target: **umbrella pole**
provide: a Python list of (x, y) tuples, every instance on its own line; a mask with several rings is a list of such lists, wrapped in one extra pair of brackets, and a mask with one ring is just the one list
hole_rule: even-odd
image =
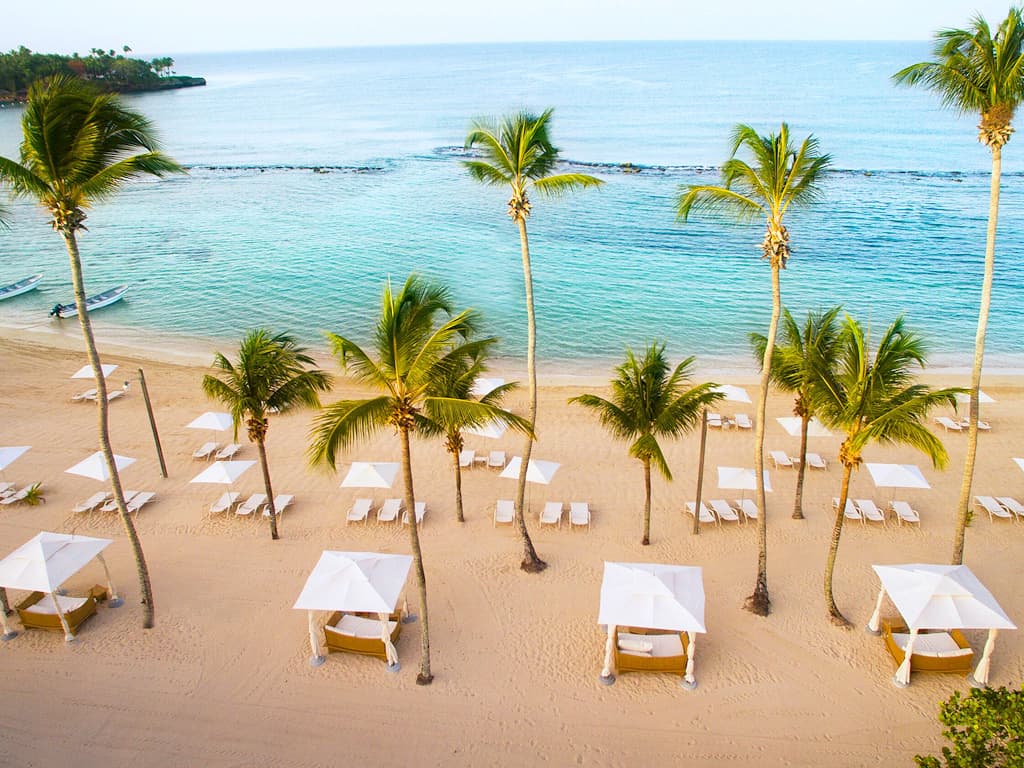
[(105, 572), (110, 597), (107, 605), (112, 608), (120, 607), (124, 602), (118, 595), (115, 587), (112, 581), (108, 566), (102, 553), (98, 553), (97, 558), (102, 565)]
[(880, 616), (882, 607), (886, 592), (884, 586), (880, 590), (873, 613), (870, 618), (869, 622), (865, 629), (866, 632), (876, 636), (880, 635)]
[(615, 672), (615, 661), (616, 625), (610, 623), (607, 628), (607, 635), (604, 664), (600, 677), (600, 682), (605, 685), (613, 685), (616, 679)]
[(687, 660), (684, 677), (681, 684), (684, 689), (689, 690), (694, 690), (697, 686), (694, 673), (695, 632), (687, 632)]
[(59, 603), (55, 594), (51, 591), (50, 596), (63, 629), (65, 633), (65, 641), (69, 643), (78, 642), (72, 633), (63, 612), (60, 607)]
[(309, 635), (312, 651), (312, 655), (309, 661), (310, 667), (320, 667), (325, 661), (325, 657), (320, 654), (320, 650), (318, 636), (318, 629), (315, 622), (314, 611), (308, 610), (308, 621)]
[(991, 656), (993, 651), (998, 630), (992, 627), (989, 631), (981, 659), (978, 664), (974, 672), (969, 678), (968, 683), (975, 688), (986, 688), (988, 684)]

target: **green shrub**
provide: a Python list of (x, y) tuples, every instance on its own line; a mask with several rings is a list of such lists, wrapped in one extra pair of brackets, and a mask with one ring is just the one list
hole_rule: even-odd
[(940, 705), (939, 719), (947, 728), (943, 735), (952, 743), (952, 747), (943, 746), (941, 760), (934, 756), (915, 756), (916, 765), (925, 768), (1024, 768), (1024, 690), (1014, 691), (1003, 687), (996, 689), (975, 689), (965, 698), (955, 691), (950, 699)]

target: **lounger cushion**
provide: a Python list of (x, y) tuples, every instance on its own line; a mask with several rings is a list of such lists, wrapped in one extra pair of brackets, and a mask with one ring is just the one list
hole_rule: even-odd
[[(914, 655), (934, 655), (938, 656), (951, 655), (964, 655), (963, 652), (972, 653), (971, 649), (961, 649), (949, 634), (943, 633), (918, 634), (916, 638), (913, 649)], [(905, 651), (910, 635), (903, 633), (893, 633), (892, 637), (899, 647)]]
[[(90, 597), (72, 597), (60, 595), (55, 595), (60, 607), (62, 613), (69, 613), (83, 606)], [(55, 607), (52, 600), (45, 596), (43, 599), (26, 609), (22, 609), (36, 614), (47, 615), (56, 615)]]
[(653, 651), (653, 643), (644, 636), (625, 633), (618, 634), (618, 646), (620, 650), (640, 654), (646, 653), (649, 654)]
[[(649, 655), (657, 658), (676, 657), (684, 655), (684, 649), (679, 634), (649, 634), (645, 635), (619, 632), (618, 637), (620, 650), (635, 655)], [(642, 647), (650, 650), (644, 651), (632, 651), (622, 645), (624, 639), (630, 644), (637, 644), (637, 647)]]
[[(381, 621), (346, 614), (342, 616), (335, 626), (326, 626), (327, 630), (354, 637), (366, 639), (379, 639), (381, 635)], [(388, 621), (388, 631), (389, 635), (395, 630), (396, 622)]]

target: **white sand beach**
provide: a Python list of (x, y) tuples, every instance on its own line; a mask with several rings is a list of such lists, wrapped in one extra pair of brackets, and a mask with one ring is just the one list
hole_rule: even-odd
[[(305, 613), (290, 608), (323, 549), (408, 553), (408, 533), (399, 526), (345, 525), (344, 512), (357, 492), (338, 487), (342, 473), (309, 469), (305, 455), (310, 412), (272, 417), (267, 447), (276, 492), (295, 495), (275, 543), (262, 521), (212, 518), (205, 510), (223, 488), (188, 484), (204, 465), (189, 455), (208, 436), (184, 426), (199, 413), (217, 408), (199, 390), (204, 367), (170, 353), (104, 354), (104, 361), (121, 365), (110, 381), (132, 380), (131, 392), (110, 405), (114, 451), (139, 460), (121, 473), (124, 487), (157, 492), (137, 520), (155, 591), (156, 628), (144, 631), (133, 560), (117, 516), (70, 510), (102, 485), (63, 471), (97, 448), (95, 406), (68, 401), (86, 383), (67, 380), (86, 360), (75, 345), (8, 336), (0, 344), (5, 369), (0, 384), (0, 444), (33, 446), (3, 474), (7, 481), (44, 483), (46, 504), (0, 509), (0, 556), (44, 529), (114, 538), (106, 558), (126, 605), (116, 609), (102, 605), (71, 646), (59, 634), (29, 631), (0, 646), (0, 764), (97, 766), (562, 765), (822, 766), (911, 765), (913, 755), (941, 749), (938, 703), (969, 685), (960, 675), (917, 675), (903, 691), (890, 682), (895, 666), (879, 639), (864, 632), (879, 587), (871, 563), (948, 562), (966, 435), (939, 433), (952, 455), (949, 470), (935, 471), (911, 449), (870, 447), (866, 459), (919, 464), (933, 488), (899, 493), (923, 513), (921, 528), (846, 525), (835, 576), (837, 602), (856, 628), (837, 630), (825, 618), (822, 575), (841, 473), (838, 465), (807, 475), (804, 522), (791, 520), (794, 470), (771, 470), (768, 568), (773, 614), (759, 619), (740, 608), (755, 579), (755, 526), (708, 527), (695, 538), (682, 505), (695, 494), (697, 436), (667, 447), (676, 481), (655, 480), (651, 546), (641, 547), (642, 470), (590, 414), (565, 402), (608, 378), (548, 378), (541, 390), (535, 457), (562, 463), (552, 484), (529, 489), (534, 516), (546, 500), (589, 501), (594, 516), (590, 531), (530, 527), (537, 550), (551, 566), (539, 576), (522, 573), (516, 535), (490, 522), (494, 501), (513, 496), (514, 483), (480, 467), (464, 474), (465, 524), (455, 522), (452, 472), (440, 441), (412, 446), (416, 496), (429, 506), (421, 534), (429, 592), (434, 683), (417, 687), (420, 623), (407, 624), (397, 645), (403, 670), (390, 675), (380, 660), (337, 653), (312, 669)], [(605, 637), (596, 622), (602, 567), (605, 560), (699, 565), (704, 569), (707, 634), (698, 638), (695, 691), (683, 691), (676, 675), (622, 674), (611, 688), (599, 684)], [(1024, 475), (1010, 460), (1024, 453), (1024, 379), (988, 375), (982, 387), (998, 401), (982, 408), (993, 429), (980, 437), (975, 493), (1024, 497)], [(1018, 624), (1024, 619), (1020, 552), (1024, 525), (977, 516), (969, 529), (965, 561)], [(705, 498), (736, 497), (716, 488), (716, 465), (751, 466), (752, 433), (730, 429), (709, 433)], [(1024, 677), (1024, 632), (1000, 634), (989, 683), (1018, 687)], [(144, 366), (171, 476), (161, 479), (135, 371)], [(788, 395), (770, 397), (766, 448), (798, 453), (798, 444), (773, 419), (792, 413)], [(346, 455), (346, 460), (398, 460), (397, 440), (386, 434)], [(498, 440), (468, 439), (468, 447), (517, 454), (520, 440), (510, 435)], [(852, 493), (886, 503), (892, 496), (860, 471)], [(73, 594), (103, 581), (102, 569), (92, 564), (66, 583)], [(811, 449), (834, 461), (840, 438), (813, 439)], [(263, 490), (256, 467), (235, 486), (244, 493)], [(966, 375), (928, 375), (933, 384), (967, 384)], [(355, 390), (341, 378), (325, 402)], [(979, 654), (985, 634), (966, 633)], [(752, 374), (738, 383), (757, 396)], [(247, 442), (238, 458), (257, 458)], [(509, 403), (521, 412), (525, 391)]]

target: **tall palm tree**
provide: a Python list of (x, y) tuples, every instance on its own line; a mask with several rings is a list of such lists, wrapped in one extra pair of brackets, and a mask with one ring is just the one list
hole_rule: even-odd
[(614, 438), (631, 441), (628, 454), (640, 461), (643, 467), (645, 492), (642, 545), (650, 544), (651, 488), (651, 465), (655, 466), (666, 480), (671, 481), (672, 475), (658, 440), (663, 437), (679, 437), (699, 424), (706, 408), (723, 398), (723, 394), (715, 390), (716, 384), (708, 383), (690, 386), (694, 357), (689, 357), (671, 369), (665, 355), (665, 344), (649, 343), (643, 357), (638, 359), (630, 348), (626, 349), (626, 360), (615, 369), (617, 376), (611, 383), (611, 400), (592, 394), (586, 394), (571, 398), (569, 403), (577, 403), (595, 412)]
[(962, 114), (980, 113), (978, 140), (990, 149), (992, 157), (989, 209), (984, 268), (970, 389), (968, 442), (958, 505), (952, 560), (954, 564), (962, 563), (977, 448), (979, 403), (979, 392), (994, 270), (996, 235), (999, 209), (1002, 149), (1013, 133), (1012, 120), (1016, 110), (1024, 100), (1024, 21), (1020, 8), (1012, 7), (994, 35), (982, 15), (975, 16), (968, 29), (948, 29), (936, 33), (933, 52), (936, 60), (911, 65), (892, 76), (898, 84), (920, 85), (937, 93), (943, 104)]
[(203, 390), (209, 397), (219, 400), (228, 407), (233, 418), (236, 439), (239, 425), (245, 420), (249, 440), (257, 445), (263, 477), (272, 539), (278, 539), (277, 518), (265, 443), (269, 425), (269, 414), (286, 412), (302, 406), (320, 407), (318, 393), (330, 390), (331, 376), (314, 367), (315, 362), (290, 334), (273, 334), (265, 329), (255, 329), (248, 332), (240, 344), (237, 361), (233, 363), (220, 353), (216, 353), (212, 367), (220, 376), (205, 374), (202, 383)]
[[(776, 346), (772, 358), (771, 382), (781, 391), (795, 393), (793, 413), (801, 419), (799, 462), (797, 472), (793, 519), (803, 519), (802, 500), (805, 476), (808, 433), (808, 425), (815, 414), (809, 394), (810, 388), (823, 371), (834, 364), (839, 332), (838, 315), (842, 307), (837, 306), (823, 312), (809, 312), (802, 327), (797, 324), (788, 309), (783, 308), (782, 323), (783, 342)], [(755, 355), (759, 361), (763, 360), (767, 337), (752, 332), (749, 336)]]
[[(758, 519), (758, 564), (755, 590), (746, 600), (745, 607), (757, 615), (767, 615), (771, 609), (767, 581), (767, 516), (763, 474), (764, 460), (763, 454), (766, 407), (773, 352), (781, 309), (780, 273), (790, 256), (789, 233), (782, 220), (790, 208), (809, 205), (819, 200), (822, 194), (821, 181), (831, 159), (829, 155), (819, 153), (818, 141), (811, 135), (797, 148), (792, 145), (787, 124), (783, 123), (778, 134), (759, 136), (751, 126), (740, 124), (733, 131), (731, 156), (722, 166), (723, 186), (693, 185), (681, 189), (677, 201), (677, 216), (685, 222), (693, 211), (730, 215), (743, 223), (763, 216), (766, 222), (766, 234), (761, 244), (762, 256), (770, 265), (772, 281), (772, 311), (761, 370), (760, 393), (755, 430), (754, 466), (757, 486), (757, 503), (762, 512)], [(744, 148), (752, 159), (753, 165), (736, 156)]]
[(110, 475), (113, 494), (135, 558), (144, 610), (144, 629), (154, 625), (154, 605), (148, 569), (137, 533), (128, 512), (110, 443), (106, 384), (85, 304), (86, 291), (76, 233), (85, 229), (86, 211), (95, 202), (110, 198), (127, 180), (146, 175), (158, 176), (185, 171), (172, 159), (159, 151), (152, 123), (141, 114), (123, 106), (114, 94), (99, 94), (84, 82), (70, 76), (57, 76), (32, 84), (22, 121), (23, 139), (20, 149), (20, 163), (0, 156), (0, 178), (10, 185), (16, 195), (35, 199), (52, 217), (51, 225), (63, 237), (69, 256), (75, 303), (88, 357), (94, 373), (96, 387), (99, 442)]
[(379, 396), (360, 400), (342, 400), (324, 407), (313, 426), (310, 456), (313, 463), (335, 466), (340, 452), (384, 429), (396, 431), (400, 445), (405, 505), (409, 515), (410, 542), (414, 561), (422, 622), (420, 671), (416, 683), (427, 686), (434, 679), (431, 672), (426, 582), (417, 524), (409, 437), (415, 433), (437, 434), (437, 419), (453, 420), (460, 414), (464, 424), (481, 424), (493, 420), (514, 425), (524, 423), (489, 403), (431, 394), (440, 380), (465, 363), (465, 358), (479, 353), (480, 341), (463, 343), (474, 331), (478, 319), (472, 309), (453, 314), (449, 290), (411, 275), (396, 295), (388, 282), (383, 292), (382, 311), (373, 335), (374, 359), (349, 338), (328, 333), (332, 348), (343, 368), (352, 374), (355, 380), (381, 392)]
[(851, 474), (861, 463), (863, 450), (870, 444), (906, 445), (917, 449), (929, 457), (936, 468), (943, 468), (949, 460), (943, 444), (927, 426), (928, 413), (935, 407), (944, 404), (953, 405), (960, 388), (933, 390), (914, 381), (914, 369), (925, 366), (925, 345), (919, 335), (904, 328), (903, 317), (897, 318), (884, 333), (872, 358), (867, 334), (853, 318), (847, 316), (841, 331), (834, 370), (822, 369), (821, 376), (809, 390), (814, 411), (827, 426), (846, 431), (838, 455), (843, 469), (839, 500), (824, 576), (824, 593), (830, 620), (838, 626), (848, 627), (849, 623), (836, 607), (832, 587), (833, 575), (844, 518)]
[[(531, 263), (526, 222), (531, 212), (530, 194), (535, 192), (543, 196), (555, 197), (581, 188), (600, 186), (603, 182), (592, 176), (576, 173), (556, 173), (560, 152), (552, 143), (549, 136), (549, 125), (553, 111), (550, 107), (538, 116), (525, 112), (516, 113), (497, 121), (474, 121), (465, 141), (466, 149), (473, 148), (479, 152), (479, 158), (463, 162), (473, 180), (486, 184), (511, 187), (511, 197), (508, 202), (508, 214), (519, 229), (527, 318), (527, 357), (529, 397), (529, 420), (535, 431), (537, 414), (536, 347), (536, 321), (534, 307)], [(524, 548), (523, 570), (537, 573), (547, 566), (537, 555), (525, 525), (523, 510), (527, 471), (535, 434), (530, 431), (523, 447), (520, 472), (514, 504), (516, 525)]]

